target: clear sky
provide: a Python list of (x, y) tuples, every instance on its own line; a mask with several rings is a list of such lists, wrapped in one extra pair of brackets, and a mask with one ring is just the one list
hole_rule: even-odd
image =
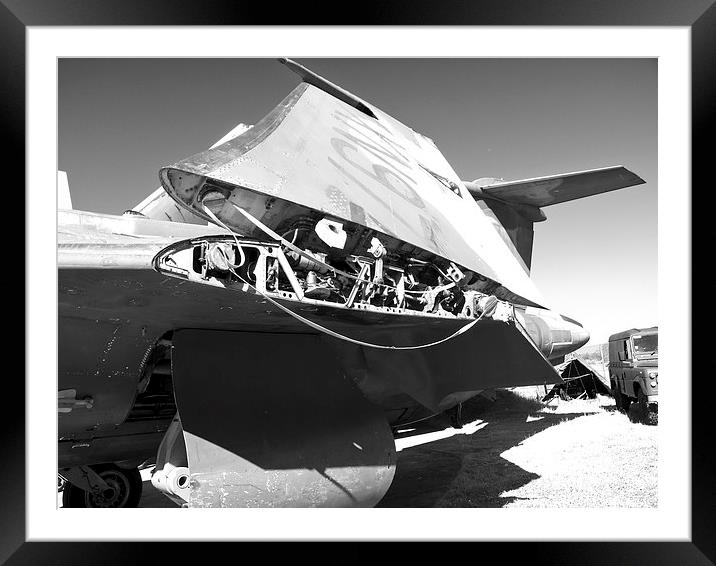
[[(461, 178), (497, 177), (513, 180), (622, 164), (646, 180), (646, 184), (546, 208), (547, 221), (536, 225), (531, 275), (550, 307), (583, 323), (592, 333), (592, 343), (604, 342), (609, 334), (632, 327), (657, 325), (657, 63), (655, 59), (335, 59), (297, 59), (304, 65), (433, 139)], [(274, 59), (196, 59), (61, 59), (59, 63), (59, 169), (67, 171), (74, 209), (119, 214), (135, 205), (159, 185), (158, 169), (210, 146), (238, 123), (255, 124), (298, 84), (299, 78)]]

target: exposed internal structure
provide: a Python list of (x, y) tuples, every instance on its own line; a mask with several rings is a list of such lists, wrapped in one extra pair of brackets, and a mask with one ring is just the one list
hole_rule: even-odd
[[(470, 288), (471, 276), (452, 263), (444, 270), (433, 263), (412, 258), (399, 264), (390, 262), (387, 250), (378, 238), (373, 237), (364, 255), (349, 254), (338, 256), (308, 248), (284, 251), (278, 242), (263, 242), (249, 239), (216, 236), (199, 238), (177, 244), (160, 253), (156, 260), (156, 268), (163, 273), (213, 285), (248, 291), (247, 283), (258, 292), (273, 298), (334, 307), (405, 315), (473, 319), (485, 312), (495, 310), (499, 303), (505, 320), (511, 315), (511, 306), (490, 296)], [(299, 243), (313, 240), (313, 236), (298, 238), (299, 234), (310, 231), (306, 226), (298, 225), (284, 233)]]

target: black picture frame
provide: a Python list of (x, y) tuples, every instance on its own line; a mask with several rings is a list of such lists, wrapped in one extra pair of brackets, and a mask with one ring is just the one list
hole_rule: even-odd
[[(4, 172), (13, 178), (7, 186), (25, 186), (25, 105), (25, 35), (27, 26), (138, 25), (494, 25), (605, 26), (685, 26), (691, 29), (692, 79), (692, 185), (702, 179), (705, 191), (708, 160), (712, 110), (716, 99), (716, 8), (711, 0), (605, 0), (601, 1), (509, 0), (434, 2), (419, 0), (347, 5), (345, 11), (319, 4), (286, 6), (225, 0), (197, 2), (162, 1), (0, 0), (0, 30), (4, 49), (0, 50), (0, 96), (2, 100), (2, 133), (6, 143), (5, 163), (16, 164)], [(711, 414), (707, 383), (709, 370), (692, 373), (686, 362), (684, 380), (692, 376), (692, 513), (690, 542), (576, 542), (472, 543), (480, 546), (468, 548), (467, 560), (483, 560), (486, 549), (513, 562), (524, 560), (531, 564), (715, 564), (716, 558), (716, 457), (711, 443), (715, 430)], [(124, 542), (101, 543), (25, 542), (25, 384), (8, 371), (6, 385), (7, 403), (2, 412), (2, 467), (4, 471), (0, 537), (0, 561), (9, 564), (123, 564), (187, 559), (187, 544)], [(356, 545), (349, 554), (332, 544), (318, 549), (293, 544), (273, 545), (269, 552), (264, 543), (243, 543), (261, 546), (250, 550), (266, 550), (272, 562), (284, 558), (296, 560), (302, 551), (314, 559), (372, 560), (386, 552), (384, 543), (368, 542)], [(223, 543), (223, 550), (235, 551), (234, 559), (250, 559), (255, 555), (240, 554), (234, 543)], [(425, 552), (420, 545), (411, 545), (411, 550), (400, 548), (401, 560), (411, 559), (411, 551)], [(222, 553), (212, 550), (203, 559), (221, 560)], [(206, 543), (195, 543), (192, 550), (207, 551)]]

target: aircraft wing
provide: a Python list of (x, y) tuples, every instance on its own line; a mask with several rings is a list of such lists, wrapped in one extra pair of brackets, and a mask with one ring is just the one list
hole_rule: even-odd
[[(161, 184), (176, 201), (198, 215), (207, 218), (200, 201), (204, 181), (230, 188), (229, 200), (243, 207), (253, 207), (249, 212), (273, 229), (270, 197), (326, 213), (331, 216), (361, 225), (421, 248), (479, 273), (503, 286), (502, 297), (528, 304), (543, 305), (543, 299), (512, 252), (432, 141), (381, 111), (305, 70), (304, 83), (295, 88), (279, 105), (248, 131), (212, 149), (196, 154), (160, 171)], [(215, 214), (225, 223), (238, 231), (244, 219), (228, 202)]]
[(505, 202), (541, 207), (548, 206), (645, 183), (642, 178), (622, 166), (615, 166), (604, 168), (563, 174), (509, 182), (500, 182), (481, 187), (481, 191), (488, 197), (492, 197)]
[[(58, 220), (58, 301), (60, 324), (59, 374), (67, 389), (83, 390), (96, 387), (97, 374), (120, 377), (107, 385), (110, 398), (98, 399), (93, 413), (74, 415), (78, 428), (93, 426), (98, 414), (110, 422), (121, 422), (131, 403), (143, 358), (154, 340), (171, 330), (185, 328), (213, 331), (280, 333), (290, 342), (290, 336), (306, 334), (306, 325), (266, 302), (261, 294), (228, 289), (219, 285), (199, 284), (182, 277), (170, 277), (154, 268), (158, 252), (186, 239), (200, 238), (223, 233), (219, 228), (150, 220), (141, 217), (104, 215), (77, 211), (61, 211)], [(386, 351), (358, 353), (362, 347), (325, 337), (326, 344), (336, 346), (343, 361), (358, 357), (368, 362), (370, 371), (433, 410), (441, 410), (455, 392), (477, 391), (481, 388), (543, 382), (555, 372), (542, 354), (518, 329), (516, 324), (486, 319), (447, 343), (416, 351)], [(376, 312), (336, 309), (330, 316), (313, 305), (293, 302), (289, 306), (301, 315), (318, 321), (329, 319), (332, 330), (365, 342), (404, 345), (427, 343), (449, 335), (464, 326), (465, 320), (440, 317), (429, 318)]]

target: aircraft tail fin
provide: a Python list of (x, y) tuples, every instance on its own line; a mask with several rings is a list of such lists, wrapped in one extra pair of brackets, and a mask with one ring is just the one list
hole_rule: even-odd
[(58, 209), (72, 210), (72, 205), (67, 173), (64, 171), (57, 170), (57, 205)]
[(528, 272), (530, 268), (533, 244), (533, 224), (547, 219), (541, 207), (553, 205), (645, 183), (642, 178), (622, 166), (613, 166), (604, 168), (522, 180), (506, 182), (490, 178), (486, 178), (464, 183), (470, 193), (477, 202), (484, 201), (484, 205), (492, 212), (501, 225), (500, 230), (510, 240)]

